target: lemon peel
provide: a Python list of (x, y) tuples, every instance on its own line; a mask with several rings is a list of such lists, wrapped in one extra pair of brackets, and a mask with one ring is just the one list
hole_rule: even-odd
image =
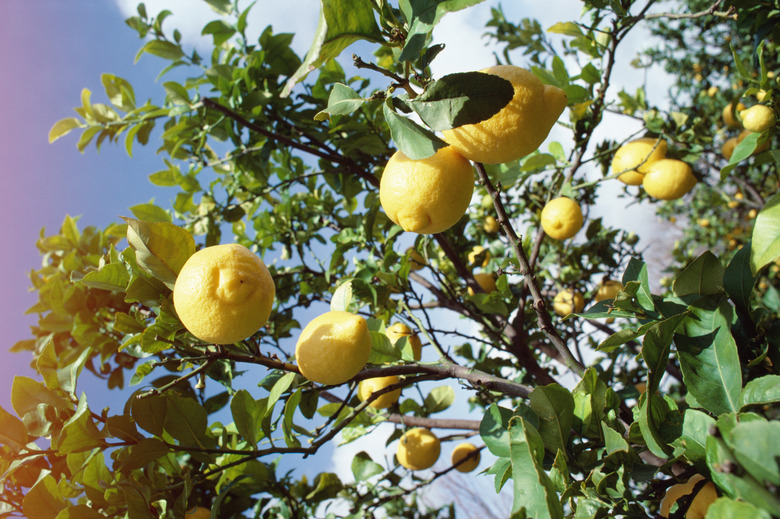
[(665, 157), (668, 145), (665, 139), (647, 138), (641, 138), (629, 142), (619, 147), (615, 154), (611, 163), (611, 169), (614, 174), (622, 173), (616, 178), (627, 185), (641, 185), (644, 175), (647, 171), (650, 164)]
[(487, 215), (483, 223), (483, 230), (489, 234), (493, 234), (499, 231), (500, 225), (496, 218), (490, 215)]
[[(489, 273), (477, 273), (473, 275), (473, 276), (478, 285), (481, 287), (484, 292), (489, 294), (497, 289), (496, 283), (493, 274)], [(468, 287), (467, 291), (470, 296), (473, 296), (475, 293), (471, 287)]]
[(573, 237), (579, 231), (583, 224), (583, 218), (581, 210), (578, 204), (570, 198), (566, 197), (559, 197), (549, 201), (544, 207), (541, 213), (541, 225), (546, 234), (552, 238), (558, 240), (564, 240)]
[(564, 91), (551, 85), (544, 85), (533, 73), (520, 67), (508, 65), (498, 65), (481, 70), (480, 72), (499, 76), (509, 81), (514, 89), (514, 95), (508, 104), (487, 120), (444, 131), (442, 138), (462, 155), (470, 160), (487, 164), (497, 164), (516, 160), (536, 150), (543, 142), (567, 105), (567, 99)]
[(432, 157), (420, 160), (412, 160), (399, 150), (391, 157), (386, 166), (380, 182), (380, 202), (387, 216), (406, 231), (422, 234), (435, 234), (445, 231), (454, 225), (465, 213), (470, 202), (474, 186), (474, 178), (471, 164), (451, 147), (440, 148)]
[[(366, 401), (372, 394), (389, 386), (399, 382), (399, 378), (393, 374), (389, 376), (368, 378), (360, 382), (358, 386), (358, 397), (360, 401)], [(401, 389), (399, 388), (383, 394), (372, 401), (368, 406), (376, 409), (385, 409), (390, 407), (396, 403), (400, 397)]]
[(225, 244), (203, 248), (192, 255), (184, 264), (177, 277), (173, 292), (174, 307), (184, 327), (201, 341), (218, 344), (231, 344), (249, 337), (267, 322), (274, 302), (275, 288), (271, 274), (261, 259), (241, 244)]
[(354, 377), (367, 363), (371, 350), (371, 339), (367, 323), (363, 317), (344, 311), (329, 311), (315, 318), (307, 324), (301, 333), (296, 345), (295, 356), (301, 374), (309, 380), (326, 385), (336, 385), (344, 383)]
[(572, 289), (564, 289), (557, 293), (553, 300), (553, 308), (556, 314), (562, 317), (564, 317), (572, 313), (576, 313), (581, 312), (584, 308), (584, 299), (581, 293)]
[[(465, 442), (457, 445), (453, 450), (451, 456), (451, 461), (454, 466), (473, 452), (478, 451), (477, 447), (470, 443)], [(454, 468), (459, 471), (464, 473), (473, 471), (479, 465), (480, 459), (480, 453), (478, 452), (472, 457)]]
[(664, 200), (672, 200), (680, 198), (691, 190), (697, 182), (696, 178), (693, 174), (690, 165), (682, 161), (675, 159), (662, 159), (651, 164), (648, 171), (645, 175), (643, 181), (643, 186), (648, 195), (654, 198)]
[(773, 110), (765, 105), (758, 104), (740, 112), (740, 116), (742, 120), (743, 127), (747, 130), (758, 133), (762, 132), (775, 126), (776, 122), (776, 116)]
[(407, 431), (402, 435), (398, 445), (396, 455), (398, 460), (401, 465), (410, 470), (423, 470), (433, 466), (439, 457), (441, 449), (440, 441), (430, 430), (423, 428), (414, 428)]

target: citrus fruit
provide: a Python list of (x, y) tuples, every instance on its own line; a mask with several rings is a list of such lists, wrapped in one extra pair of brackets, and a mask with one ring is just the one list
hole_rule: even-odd
[[(362, 401), (367, 400), (371, 394), (399, 382), (399, 378), (394, 375), (383, 377), (377, 377), (366, 379), (360, 382), (358, 388), (358, 398)], [(397, 402), (400, 396), (401, 390), (400, 388), (381, 395), (372, 401), (368, 406), (377, 409), (385, 409), (390, 407)]]
[(564, 317), (572, 313), (581, 312), (584, 308), (584, 299), (582, 294), (572, 289), (564, 289), (556, 294), (553, 300), (553, 308), (556, 314), (562, 317)]
[(211, 515), (211, 511), (207, 508), (198, 506), (191, 509), (187, 511), (185, 515), (185, 519), (210, 519)]
[(728, 127), (737, 128), (741, 126), (741, 124), (734, 116), (734, 111), (739, 112), (745, 109), (745, 105), (742, 103), (738, 103), (734, 108), (734, 103), (733, 101), (723, 108), (722, 113), (722, 120)]
[(643, 186), (648, 195), (654, 198), (665, 200), (672, 200), (680, 198), (691, 190), (697, 182), (696, 178), (693, 174), (690, 166), (685, 162), (675, 159), (662, 159), (651, 164), (643, 180)]
[(541, 225), (546, 234), (552, 238), (558, 240), (565, 240), (575, 235), (579, 231), (583, 224), (583, 218), (581, 210), (578, 204), (570, 198), (566, 197), (559, 197), (549, 201), (544, 207), (541, 213)]
[(421, 340), (418, 335), (412, 333), (412, 330), (405, 324), (401, 322), (397, 322), (387, 328), (385, 333), (389, 340), (394, 344), (402, 337), (406, 337), (408, 342), (411, 346), (414, 360), (418, 362), (421, 358), (421, 353), (422, 345)]
[[(451, 461), (454, 466), (456, 464), (468, 456), (473, 452), (478, 451), (477, 447), (470, 443), (465, 442), (456, 446), (451, 455)], [(480, 459), (480, 454), (478, 453), (454, 468), (461, 472), (471, 472), (479, 465)]]
[(614, 299), (618, 292), (619, 292), (624, 288), (621, 282), (614, 280), (605, 280), (599, 287), (594, 297), (595, 301), (600, 301), (608, 299)]
[(422, 470), (431, 467), (438, 459), (441, 448), (439, 439), (429, 430), (424, 428), (414, 428), (405, 432), (400, 438), (397, 450), (397, 457), (400, 464), (406, 468), (412, 470)]
[[(494, 276), (490, 273), (477, 273), (473, 275), (475, 280), (485, 293), (490, 293), (496, 290), (496, 284)], [(474, 295), (474, 292), (470, 286), (467, 290), (469, 295)]]
[(420, 160), (409, 159), (402, 151), (398, 151), (391, 157), (386, 166), (380, 182), (380, 202), (388, 217), (406, 231), (424, 234), (433, 234), (442, 232), (453, 226), (466, 212), (473, 192), (474, 180), (471, 164), (451, 147), (440, 148), (432, 157)]
[(422, 255), (419, 254), (415, 248), (411, 247), (406, 250), (405, 254), (409, 257), (410, 261), (409, 263), (411, 272), (417, 271), (423, 268), (426, 264), (426, 262)]
[(367, 323), (363, 317), (344, 311), (329, 311), (315, 318), (306, 325), (297, 342), (295, 355), (301, 375), (312, 381), (328, 385), (338, 385), (351, 379), (365, 366), (371, 351), (371, 339)]
[(743, 126), (746, 130), (759, 133), (775, 126), (776, 122), (776, 117), (774, 111), (765, 105), (758, 104), (740, 112)]
[(480, 256), (484, 259), (481, 262), (481, 266), (484, 267), (487, 265), (490, 258), (490, 253), (482, 246), (475, 246), (472, 250), (467, 257), (469, 264), (474, 265), (477, 261)]
[(480, 72), (496, 75), (509, 81), (514, 89), (514, 95), (508, 104), (490, 118), (475, 124), (470, 124), (442, 132), (444, 140), (467, 159), (488, 164), (497, 164), (516, 160), (536, 150), (543, 142), (566, 106), (567, 100), (565, 92), (557, 87), (543, 84), (533, 73), (520, 67), (508, 65), (498, 65), (481, 70)]
[[(706, 515), (707, 510), (712, 502), (718, 497), (716, 488), (712, 482), (708, 481), (705, 485), (700, 488), (691, 502), (685, 514), (685, 519), (704, 519)], [(669, 488), (661, 501), (660, 512), (661, 517), (668, 518), (672, 507), (679, 499), (692, 493), (699, 482), (704, 481), (704, 477), (696, 473), (686, 483), (676, 484)]]
[(613, 158), (611, 165), (611, 169), (614, 174), (625, 172), (618, 176), (618, 180), (629, 185), (641, 185), (644, 175), (647, 171), (649, 164), (665, 157), (667, 149), (667, 143), (664, 139), (648, 138), (641, 138), (625, 144), (618, 148)]
[(483, 229), (486, 233), (491, 234), (495, 233), (499, 231), (500, 226), (498, 222), (494, 216), (488, 215), (485, 219), (483, 223)]
[(275, 286), (269, 271), (261, 259), (241, 244), (223, 244), (204, 248), (194, 253), (184, 264), (177, 277), (173, 292), (174, 307), (182, 323), (188, 331), (202, 341), (218, 344), (231, 344), (249, 337), (267, 322), (275, 298)]
[(730, 160), (734, 150), (738, 143), (738, 137), (731, 137), (725, 141), (721, 148), (722, 155), (726, 160)]

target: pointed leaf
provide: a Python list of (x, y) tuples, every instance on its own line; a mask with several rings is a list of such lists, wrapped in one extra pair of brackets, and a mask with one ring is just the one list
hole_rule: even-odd
[(780, 402), (780, 375), (765, 375), (761, 377), (750, 381), (743, 388), (740, 398), (740, 408), (743, 409), (748, 406), (755, 405), (763, 405), (773, 403)]
[(400, 115), (390, 108), (389, 100), (383, 106), (383, 110), (386, 121), (389, 127), (392, 139), (401, 151), (408, 157), (413, 160), (420, 160), (433, 156), (437, 150), (448, 145), (428, 129), (424, 128), (410, 119)]
[(756, 280), (751, 271), (750, 262), (752, 244), (748, 243), (737, 251), (730, 261), (724, 272), (723, 283), (725, 289), (731, 299), (742, 313), (747, 315), (750, 307), (749, 305), (750, 297)]
[(49, 132), (49, 143), (51, 143), (67, 134), (71, 131), (76, 128), (84, 127), (80, 120), (73, 117), (61, 119), (53, 125)]
[(716, 256), (709, 251), (705, 251), (685, 268), (677, 277), (674, 282), (673, 287), (674, 293), (680, 297), (693, 294), (706, 295), (718, 294), (723, 288), (722, 283), (724, 271), (720, 262)]
[(777, 193), (768, 200), (757, 216), (752, 235), (750, 262), (753, 275), (770, 262), (780, 256), (780, 193)]
[(186, 261), (195, 251), (195, 240), (189, 232), (173, 224), (165, 222), (144, 222), (129, 218), (122, 218), (128, 223), (127, 234), (127, 241), (135, 251), (137, 264), (154, 277), (164, 283), (172, 289), (179, 271)]
[(545, 448), (549, 453), (554, 453), (560, 450), (566, 453), (574, 416), (574, 399), (568, 390), (557, 384), (552, 384), (545, 386), (540, 386), (534, 389), (529, 396), (529, 405), (539, 418), (539, 424), (538, 431), (542, 439)]

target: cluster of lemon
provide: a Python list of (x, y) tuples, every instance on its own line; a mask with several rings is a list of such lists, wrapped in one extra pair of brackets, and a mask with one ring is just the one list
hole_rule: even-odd
[[(744, 104), (740, 102), (736, 104), (733, 101), (723, 108), (722, 115), (723, 122), (728, 129), (742, 129), (738, 135), (728, 138), (721, 147), (721, 153), (726, 160), (730, 160), (734, 150), (740, 142), (753, 133), (760, 133), (775, 126), (776, 122), (776, 116), (773, 110), (766, 105), (758, 104), (746, 109)], [(768, 140), (759, 145), (753, 153), (760, 153), (767, 150), (770, 145), (770, 141)], [(735, 116), (735, 112), (739, 114), (740, 120)]]
[(617, 179), (628, 185), (642, 185), (646, 193), (654, 198), (664, 200), (674, 200), (680, 198), (691, 190), (697, 182), (690, 166), (682, 160), (666, 158), (667, 142), (662, 138), (640, 138), (627, 143), (619, 147), (612, 159), (611, 168), (613, 173), (618, 175)]

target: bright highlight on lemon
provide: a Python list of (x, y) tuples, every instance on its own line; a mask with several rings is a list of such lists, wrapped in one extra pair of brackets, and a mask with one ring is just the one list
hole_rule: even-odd
[(419, 160), (412, 160), (399, 150), (391, 157), (386, 166), (380, 182), (380, 202), (387, 216), (406, 231), (422, 234), (434, 234), (443, 232), (453, 226), (466, 212), (473, 192), (474, 178), (471, 164), (451, 147), (446, 147), (439, 150), (430, 158)]
[(623, 172), (618, 176), (618, 180), (629, 185), (641, 185), (644, 175), (647, 171), (650, 164), (665, 157), (667, 150), (667, 143), (664, 139), (648, 138), (641, 138), (625, 144), (616, 151), (611, 164), (611, 169), (614, 175)]
[[(394, 384), (399, 383), (399, 377), (392, 375), (384, 377), (377, 377), (366, 379), (360, 382), (358, 386), (358, 397), (360, 401), (365, 401), (369, 399), (372, 394)], [(370, 402), (369, 407), (376, 409), (385, 409), (390, 407), (396, 403), (400, 397), (401, 389), (399, 388), (383, 394)]]
[(317, 317), (308, 323), (301, 333), (296, 346), (296, 360), (301, 374), (309, 380), (326, 385), (336, 385), (344, 383), (354, 377), (367, 363), (371, 350), (371, 339), (367, 323), (363, 317), (345, 311), (331, 311)]
[(481, 70), (480, 72), (496, 75), (509, 81), (514, 89), (514, 95), (508, 104), (490, 118), (475, 124), (466, 125), (443, 132), (443, 139), (462, 155), (470, 160), (487, 164), (497, 164), (516, 160), (529, 154), (537, 149), (547, 137), (553, 126), (567, 105), (567, 98), (564, 91), (556, 87), (543, 84), (533, 73), (520, 67), (508, 65), (498, 65)]
[[(477, 447), (470, 443), (465, 442), (456, 446), (451, 455), (451, 461), (453, 465), (455, 465), (476, 451), (478, 451)], [(470, 458), (455, 467), (457, 470), (464, 473), (473, 471), (479, 465), (480, 459), (480, 454), (478, 452)]]
[(423, 428), (414, 428), (405, 432), (399, 441), (396, 455), (398, 460), (401, 465), (410, 470), (423, 470), (433, 466), (440, 456), (441, 445), (439, 440), (430, 430)]
[(546, 234), (552, 238), (558, 240), (564, 240), (573, 237), (579, 231), (583, 224), (583, 216), (579, 205), (573, 199), (566, 197), (559, 197), (549, 201), (542, 210), (541, 217), (541, 225)]
[(261, 259), (241, 244), (223, 244), (204, 248), (193, 254), (185, 263), (177, 277), (173, 293), (174, 307), (180, 319), (189, 332), (202, 341), (217, 344), (230, 344), (243, 340), (257, 332), (267, 321), (273, 305), (275, 294), (275, 286), (269, 271)]

